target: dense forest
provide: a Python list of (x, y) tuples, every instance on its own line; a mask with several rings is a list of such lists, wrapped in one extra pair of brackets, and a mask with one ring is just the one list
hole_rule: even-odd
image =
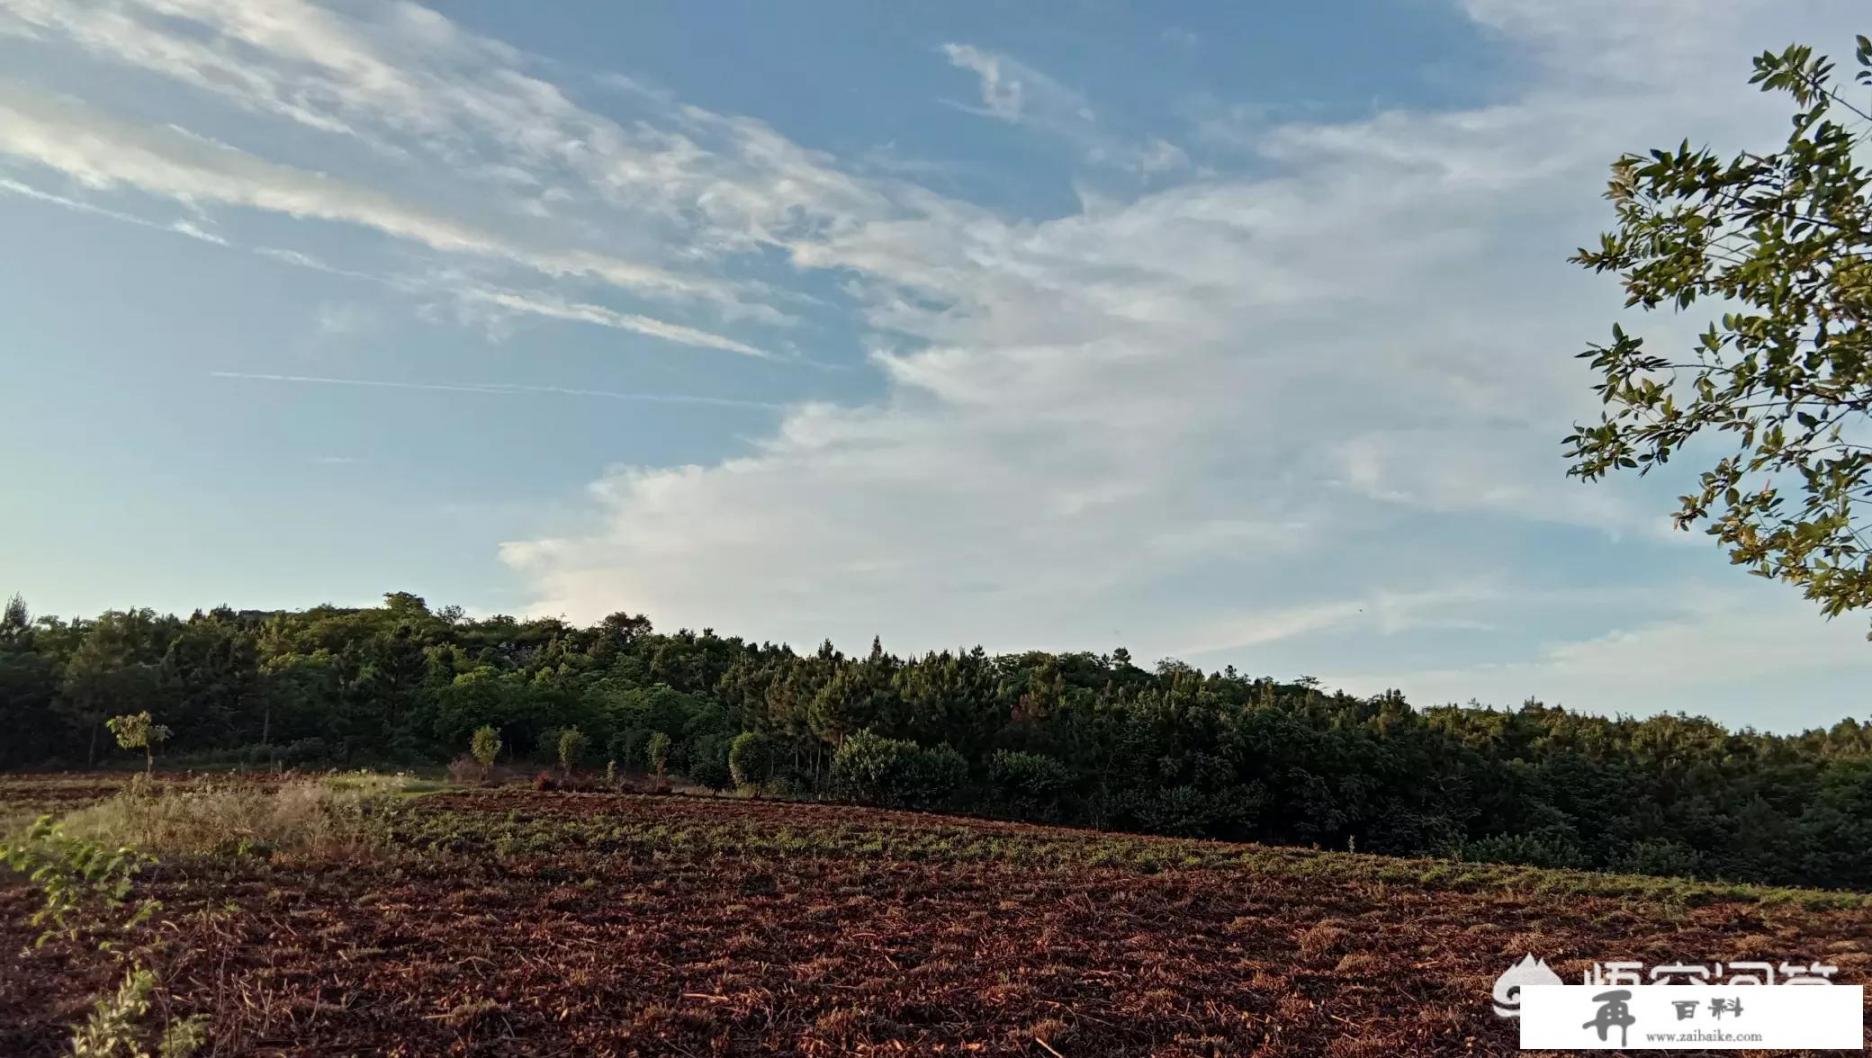
[(158, 764), (237, 762), (260, 766), (435, 763), (462, 755), (483, 725), (498, 731), (507, 759), (553, 761), (563, 729), (577, 728), (590, 765), (643, 771), (654, 761), (702, 786), (920, 808), (942, 808), (1109, 828), (1395, 853), (1834, 887), (1872, 887), (1872, 720), (1789, 736), (1730, 731), (1701, 717), (1604, 718), (1529, 702), (1514, 710), (1448, 706), (1415, 709), (1394, 692), (1367, 699), (1323, 690), (1311, 679), (1284, 681), (1196, 669), (1171, 660), (1140, 668), (1127, 654), (941, 652), (903, 659), (881, 649), (850, 657), (826, 644), (812, 654), (703, 631), (655, 632), (649, 619), (620, 612), (589, 628), (556, 620), (478, 619), (396, 592), (376, 608), (197, 612), (185, 619), (144, 610), (110, 611), (92, 619), (33, 618), (15, 597), (0, 623), (0, 768), (75, 766), (126, 758), (104, 726), (109, 716), (147, 709), (174, 733)]

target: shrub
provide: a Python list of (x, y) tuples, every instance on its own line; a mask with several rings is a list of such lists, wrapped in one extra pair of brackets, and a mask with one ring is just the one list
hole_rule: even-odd
[(919, 747), (911, 757), (909, 772), (900, 795), (903, 804), (918, 808), (936, 808), (949, 806), (968, 779), (968, 765), (966, 759), (950, 745), (943, 744), (930, 748)]
[(719, 735), (707, 734), (699, 737), (692, 743), (686, 773), (692, 782), (717, 793), (729, 787), (733, 782), (729, 761), (730, 744), (728, 739)]
[(581, 762), (589, 745), (589, 738), (576, 727), (567, 727), (560, 732), (557, 741), (557, 756), (562, 769), (569, 776)]
[(652, 771), (660, 781), (664, 778), (671, 747), (671, 740), (666, 733), (658, 731), (651, 734), (646, 744), (646, 759)]
[(727, 758), (731, 779), (738, 788), (750, 792), (764, 791), (773, 779), (774, 759), (772, 740), (764, 732), (746, 731), (736, 736), (730, 743)]
[(502, 749), (502, 741), (496, 729), (488, 725), (483, 725), (474, 732), (471, 738), (470, 749), (473, 758), (480, 763), (485, 772), (491, 770)]
[(886, 738), (864, 729), (847, 737), (834, 755), (831, 773), (832, 787), (839, 796), (865, 804), (898, 807), (936, 807), (947, 803), (967, 779), (967, 761), (947, 744), (929, 750), (911, 741)]
[(840, 797), (866, 804), (882, 805), (893, 803), (897, 786), (915, 748), (914, 742), (883, 737), (865, 729), (846, 737), (834, 754), (831, 769), (832, 790)]
[(1534, 833), (1494, 835), (1465, 843), (1460, 848), (1459, 859), (1466, 862), (1515, 864), (1551, 868), (1580, 868), (1588, 865), (1587, 858), (1571, 835), (1558, 828), (1548, 827)]
[(610, 740), (607, 746), (609, 756), (632, 767), (638, 766), (647, 759), (646, 746), (651, 733), (649, 729), (638, 726), (630, 726), (617, 731)]
[(994, 795), (1002, 805), (1021, 812), (1042, 812), (1053, 808), (1071, 784), (1071, 774), (1066, 765), (1054, 758), (1043, 754), (999, 749), (989, 760), (988, 776)]
[(1194, 787), (1186, 784), (1163, 788), (1142, 799), (1135, 808), (1135, 816), (1141, 828), (1151, 833), (1181, 836), (1200, 836), (1207, 832), (1216, 807), (1208, 795)]
[(1656, 839), (1648, 839), (1636, 843), (1613, 858), (1608, 865), (1611, 870), (1622, 873), (1688, 877), (1700, 877), (1703, 872), (1703, 856), (1695, 850), (1673, 841)]

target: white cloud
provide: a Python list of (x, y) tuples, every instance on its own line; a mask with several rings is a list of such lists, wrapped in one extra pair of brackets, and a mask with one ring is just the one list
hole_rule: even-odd
[[(274, 163), (167, 127), (152, 127), (122, 121), (73, 100), (40, 95), (19, 87), (0, 84), (0, 152), (56, 170), (89, 188), (106, 189), (124, 185), (190, 205), (208, 202), (359, 225), (444, 252), (494, 258), (549, 276), (587, 276), (636, 293), (734, 301), (729, 285), (682, 275), (582, 249), (532, 247), (370, 189)], [(693, 328), (634, 315), (611, 313), (603, 322), (675, 342), (761, 355), (744, 343)], [(174, 229), (199, 238), (226, 241), (180, 221)]]
[(1424, 628), (1477, 630), (1489, 625), (1472, 617), (1448, 616), (1450, 610), (1501, 598), (1501, 590), (1480, 582), (1405, 592), (1380, 591), (1366, 597), (1309, 604), (1288, 609), (1276, 609), (1222, 619), (1173, 651), (1177, 656), (1194, 657), (1264, 645), (1328, 630), (1355, 627), (1368, 633), (1389, 636)]
[(1016, 124), (1025, 116), (1027, 84), (1031, 82), (1049, 97), (1050, 109), (1068, 111), (1083, 121), (1092, 118), (1089, 109), (1075, 94), (1035, 71), (1017, 64), (1003, 56), (966, 44), (948, 43), (941, 49), (953, 65), (975, 73), (979, 79), (982, 105), (988, 114)]
[(1188, 168), (1189, 158), (1181, 148), (1157, 136), (1135, 143), (1104, 128), (1096, 111), (1082, 94), (1016, 58), (969, 44), (951, 42), (940, 49), (953, 66), (977, 75), (981, 105), (974, 111), (1011, 124), (1024, 125), (1058, 137), (1076, 146), (1090, 163), (1130, 170), (1144, 176), (1154, 176)]
[[(884, 394), (858, 405), (796, 405), (740, 455), (702, 466), (614, 468), (591, 486), (590, 520), (557, 537), (510, 541), (501, 554), (537, 588), (537, 610), (588, 618), (621, 608), (762, 637), (861, 644), (880, 631), (892, 646), (1083, 647), (1127, 641), (1143, 655), (1200, 650), (1258, 656), (1353, 632), (1375, 644), (1500, 627), (1501, 582), (1493, 569), (1561, 533), (1618, 535), (1627, 562), (1645, 563), (1670, 498), (1653, 491), (1586, 490), (1563, 478), (1558, 438), (1593, 400), (1573, 353), (1617, 311), (1617, 291), (1563, 262), (1608, 219), (1598, 193), (1607, 161), (1623, 151), (1684, 138), (1735, 147), (1779, 136), (1785, 118), (1745, 87), (1748, 54), (1794, 33), (1837, 44), (1860, 11), (1838, 0), (1790, 15), (1768, 0), (1723, 5), (1595, 0), (1592, 14), (1562, 0), (1473, 0), (1468, 11), (1524, 64), (1515, 94), (1469, 110), (1388, 110), (1353, 121), (1278, 121), (1256, 101), (1220, 102), (1230, 144), (1253, 161), (1244, 171), (1195, 172), (1172, 135), (1116, 131), (1083, 94), (1008, 55), (956, 42), (941, 54), (975, 79), (978, 113), (1056, 138), (1081, 164), (1154, 176), (1151, 193), (1086, 195), (1078, 213), (1042, 221), (1004, 215), (806, 148), (756, 119), (712, 113), (622, 76), (608, 79), (604, 117), (540, 74), (542, 64), (413, 5), (218, 4), (205, 0), (0, 0), (14, 27), (351, 146), (442, 174), (490, 206), (472, 225), (429, 198), (415, 200), (45, 98), (0, 93), (0, 147), (88, 185), (358, 224), (438, 252), (526, 270), (544, 291), (485, 274), (445, 278), (459, 308), (591, 323), (754, 356), (767, 344), (599, 305), (575, 285), (594, 282), (762, 327), (788, 321), (775, 303), (852, 311), (869, 333)], [(1532, 681), (1633, 668), (1641, 654), (1616, 645), (1548, 646), (1517, 641)], [(835, 276), (851, 303), (829, 306), (773, 277), (779, 262)], [(1634, 625), (1655, 650), (1678, 649), (1696, 634)], [(357, 275), (297, 248), (272, 247), (278, 260)], [(434, 277), (384, 280), (419, 297), (439, 292)], [(378, 385), (370, 380), (280, 378), (309, 384)], [(1472, 513), (1509, 525), (1477, 532)]]
[[(1256, 140), (1262, 175), (1209, 178), (1043, 223), (1009, 221), (944, 200), (920, 215), (869, 221), (793, 245), (798, 262), (853, 271), (871, 324), (907, 342), (877, 356), (890, 394), (874, 406), (798, 408), (750, 454), (712, 466), (618, 469), (593, 487), (599, 519), (588, 534), (509, 543), (503, 554), (540, 586), (539, 610), (589, 616), (625, 605), (679, 624), (714, 624), (807, 643), (825, 634), (860, 644), (875, 631), (904, 648), (986, 639), (990, 646), (1080, 647), (1124, 637), (1142, 653), (1286, 646), (1326, 632), (1480, 631), (1498, 627), (1500, 600), (1473, 586), (1479, 561), (1515, 561), (1533, 526), (1575, 526), (1621, 538), (1620, 548), (1655, 548), (1671, 499), (1651, 491), (1588, 490), (1564, 477), (1558, 438), (1593, 402), (1575, 352), (1617, 311), (1617, 292), (1563, 262), (1573, 246), (1607, 219), (1597, 193), (1608, 161), (1625, 149), (1683, 137), (1741, 146), (1778, 135), (1780, 121), (1743, 85), (1754, 40), (1652, 39), (1652, 50), (1684, 49), (1655, 68), (1697, 76), (1595, 85), (1591, 41), (1554, 40), (1504, 18), (1500, 28), (1545, 61), (1519, 99), (1461, 112), (1389, 111), (1355, 122), (1280, 125)], [(1033, 120), (1036, 81), (984, 51), (951, 49), (950, 58), (982, 78), (984, 108), (1004, 120)], [(1486, 511), (1509, 529), (1383, 535), (1405, 518)], [(1517, 624), (1540, 625), (1538, 592)], [(1540, 654), (1524, 633), (1506, 648)], [(1204, 540), (1198, 525), (1231, 527)]]

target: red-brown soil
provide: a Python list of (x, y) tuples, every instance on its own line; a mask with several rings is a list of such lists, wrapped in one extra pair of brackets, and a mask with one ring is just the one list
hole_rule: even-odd
[[(340, 862), (275, 862), (255, 857), (173, 860), (146, 874), (143, 887), (163, 901), (159, 964), (174, 1012), (210, 1014), (212, 1055), (778, 1055), (887, 1054), (1185, 1055), (1439, 1055), (1516, 1053), (1514, 1026), (1489, 1010), (1493, 978), (1527, 951), (1544, 957), (1571, 980), (1593, 960), (1825, 959), (1851, 984), (1872, 974), (1872, 912), (1780, 895), (1737, 894), (1435, 863), (1132, 837), (820, 805), (556, 792), (506, 788), (420, 797), (403, 805), (382, 855)], [(29, 892), (17, 880), (0, 881), (0, 1056), (52, 1055), (117, 972), (106, 956), (57, 945), (27, 955)], [(63, 803), (25, 779), (0, 782), (0, 802)]]

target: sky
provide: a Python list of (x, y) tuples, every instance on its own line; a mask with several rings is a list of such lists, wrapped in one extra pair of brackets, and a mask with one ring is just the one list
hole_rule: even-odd
[(37, 613), (365, 604), (394, 589), (469, 610), (594, 620), (618, 609), (755, 639), (863, 648), (1113, 649), (1435, 703), (1543, 701), (1598, 713), (1686, 712), (1778, 731), (1867, 716), (1872, 653), (1862, 616), (1828, 621), (1793, 588), (1747, 577), (1706, 537), (1670, 528), (1682, 477), (1585, 484), (1567, 478), (1559, 439), (1597, 408), (1579, 352), (1619, 321), (1655, 343), (1685, 343), (1708, 316), (1626, 315), (1616, 282), (1565, 260), (1612, 222), (1600, 193), (1611, 158), (1685, 139), (1724, 151), (1774, 146), (1787, 109), (1746, 85), (1750, 55), (1800, 40), (1845, 57), (1867, 20), (1858, 0), (1399, 0), (1296, 5), (735, 3), (334, 3), (295, 0), (0, 0), (0, 462), (0, 592), (19, 591)]

